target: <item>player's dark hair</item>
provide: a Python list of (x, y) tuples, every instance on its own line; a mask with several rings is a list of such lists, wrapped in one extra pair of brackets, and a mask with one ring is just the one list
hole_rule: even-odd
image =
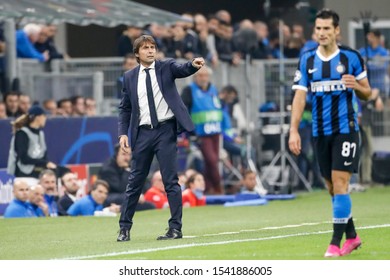
[(320, 18), (321, 19), (332, 19), (333, 21), (333, 25), (335, 28), (339, 26), (339, 16), (335, 11), (328, 9), (325, 8), (321, 10), (316, 14), (316, 19)]

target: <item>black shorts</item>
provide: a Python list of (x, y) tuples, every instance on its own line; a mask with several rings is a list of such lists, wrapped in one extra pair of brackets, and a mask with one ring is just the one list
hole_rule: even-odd
[(324, 178), (330, 181), (332, 170), (346, 171), (352, 173), (358, 173), (360, 154), (360, 139), (359, 132), (355, 132), (350, 134), (340, 134), (325, 136), (314, 137), (314, 141), (315, 149), (321, 173)]

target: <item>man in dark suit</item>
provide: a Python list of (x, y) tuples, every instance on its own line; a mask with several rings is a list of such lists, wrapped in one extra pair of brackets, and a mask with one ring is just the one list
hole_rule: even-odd
[[(184, 64), (179, 64), (172, 60), (160, 61), (156, 60), (156, 43), (152, 36), (142, 35), (134, 41), (133, 51), (140, 65), (124, 74), (123, 96), (119, 108), (119, 143), (123, 151), (128, 152), (132, 151), (132, 160), (129, 181), (126, 188), (126, 197), (122, 207), (122, 213), (119, 221), (120, 231), (117, 241), (130, 241), (130, 230), (132, 226), (136, 206), (151, 165), (154, 155), (156, 155), (170, 206), (171, 217), (169, 221), (169, 231), (156, 239), (161, 240), (182, 238), (182, 198), (181, 189), (178, 183), (176, 154), (177, 150), (176, 144), (178, 131), (192, 131), (194, 126), (186, 108), (179, 95), (174, 80), (178, 78), (183, 78), (193, 74), (206, 63), (203, 58), (196, 58)], [(130, 133), (130, 148), (127, 134)]]

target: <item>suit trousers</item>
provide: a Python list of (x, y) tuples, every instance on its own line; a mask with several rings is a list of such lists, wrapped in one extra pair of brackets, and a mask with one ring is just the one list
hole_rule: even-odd
[(178, 183), (177, 168), (177, 145), (176, 122), (169, 121), (162, 124), (153, 129), (141, 127), (139, 129), (137, 137), (132, 153), (131, 171), (130, 172), (128, 184), (126, 188), (126, 197), (122, 207), (121, 216), (119, 222), (120, 228), (127, 229), (131, 229), (133, 222), (133, 218), (137, 204), (147, 177), (154, 155), (156, 155), (159, 164), (163, 182), (167, 196), (170, 208), (171, 217), (168, 222), (170, 228), (181, 230), (182, 224), (182, 196), (181, 189)]

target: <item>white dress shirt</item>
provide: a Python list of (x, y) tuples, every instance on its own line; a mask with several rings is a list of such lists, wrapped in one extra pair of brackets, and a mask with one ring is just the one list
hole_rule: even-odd
[(138, 99), (140, 111), (140, 125), (151, 124), (151, 120), (150, 115), (147, 95), (146, 82), (146, 75), (145, 68), (150, 68), (149, 72), (150, 74), (152, 87), (153, 91), (154, 101), (156, 107), (157, 117), (159, 122), (170, 119), (174, 117), (173, 113), (164, 99), (160, 88), (157, 81), (155, 69), (155, 61), (149, 67), (145, 67), (142, 65), (140, 65), (138, 80), (138, 85), (137, 89), (138, 93)]

